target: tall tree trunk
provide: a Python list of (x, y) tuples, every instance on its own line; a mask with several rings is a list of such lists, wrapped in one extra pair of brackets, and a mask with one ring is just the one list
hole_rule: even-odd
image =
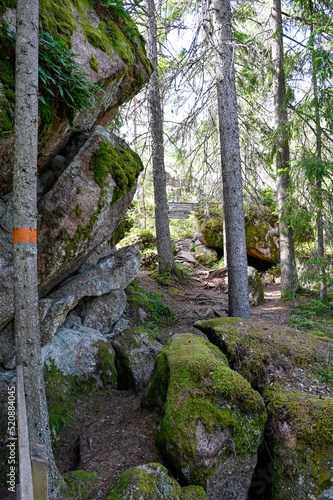
[(276, 138), (276, 151), (277, 191), (279, 218), (281, 277), (281, 296), (294, 295), (297, 289), (298, 284), (296, 266), (293, 233), (292, 228), (288, 226), (285, 220), (285, 216), (287, 196), (287, 191), (289, 184), (289, 162), (290, 158), (287, 125), (288, 118), (286, 106), (286, 97), (284, 67), (283, 40), (281, 6), (281, 0), (271, 0), (271, 19), (272, 41), (273, 77), (273, 85), (275, 116)]
[(164, 157), (163, 113), (161, 104), (158, 65), (157, 36), (157, 31), (154, 0), (145, 0), (147, 20), (147, 53), (148, 57), (152, 62), (155, 68), (149, 82), (148, 100), (149, 110), (149, 125), (152, 142), (152, 157), (153, 173), (155, 216), (155, 223), (156, 231), (159, 273), (162, 274), (167, 270), (173, 271), (175, 267), (172, 249), (172, 245), (169, 226)]
[(38, 314), (37, 259), (37, 153), (38, 115), (38, 0), (18, 0), (16, 15), (17, 32), (16, 36), (15, 139), (13, 183), (13, 220), (14, 278), (15, 331), (16, 341), (16, 363), (23, 366), (29, 434), (30, 442), (46, 445), (49, 462), (49, 498), (56, 498), (56, 485), (60, 485), (61, 479), (54, 461), (51, 445), (48, 414), (43, 376)]
[(223, 184), (223, 194), (228, 264), (229, 315), (245, 318), (250, 318), (245, 230), (241, 168), (237, 106), (234, 68), (233, 61), (233, 51), (230, 0), (213, 0), (214, 47), (215, 46), (217, 88), (222, 170)]
[[(326, 273), (324, 263), (325, 250), (324, 245), (324, 229), (323, 218), (321, 213), (322, 207), (322, 197), (321, 193), (322, 187), (322, 181), (319, 177), (316, 183), (317, 196), (319, 197), (319, 204), (317, 216), (317, 245), (318, 255), (320, 262), (320, 273), (321, 277), (320, 288), (320, 299), (325, 302), (328, 302)], [(313, 30), (313, 25), (311, 22), (311, 34), (312, 68), (312, 81), (315, 112), (316, 134), (316, 155), (319, 161), (322, 161), (322, 134), (321, 127), (319, 103), (316, 60), (314, 51), (315, 47), (315, 42)]]

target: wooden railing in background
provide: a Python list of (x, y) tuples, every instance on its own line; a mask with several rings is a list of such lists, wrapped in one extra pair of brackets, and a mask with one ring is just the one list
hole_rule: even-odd
[(22, 366), (17, 366), (16, 372), (17, 376), (16, 390), (17, 394), (17, 420), (18, 440), (19, 462), (19, 477), (18, 500), (47, 500), (48, 482), (48, 461), (45, 446), (32, 443), (29, 446), (29, 440), (27, 419), (25, 398), (24, 387), (23, 370)]

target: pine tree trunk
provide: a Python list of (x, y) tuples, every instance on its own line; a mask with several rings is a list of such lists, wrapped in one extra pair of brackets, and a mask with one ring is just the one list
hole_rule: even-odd
[(55, 486), (60, 484), (61, 479), (54, 461), (51, 445), (48, 414), (43, 376), (38, 314), (37, 263), (37, 161), (38, 117), (38, 0), (18, 0), (16, 15), (17, 22), (16, 47), (16, 85), (14, 166), (13, 177), (13, 208), (14, 290), (16, 353), (16, 363), (23, 366), (29, 434), (30, 442), (46, 445), (49, 462), (49, 499), (56, 498)]
[(293, 232), (284, 219), (287, 196), (287, 191), (289, 184), (289, 162), (290, 158), (287, 125), (288, 118), (286, 106), (286, 98), (285, 81), (283, 57), (283, 38), (282, 27), (281, 0), (271, 0), (271, 29), (273, 34), (272, 39), (273, 79), (273, 85), (275, 116), (276, 138), (276, 149), (277, 191), (279, 218), (281, 277), (281, 296), (294, 295), (297, 289), (298, 284), (296, 267)]
[(147, 53), (148, 57), (152, 62), (155, 69), (149, 81), (148, 101), (149, 111), (149, 126), (152, 143), (152, 157), (155, 211), (155, 223), (156, 231), (159, 273), (162, 274), (167, 270), (173, 271), (175, 269), (169, 225), (164, 156), (163, 114), (161, 105), (158, 66), (157, 37), (157, 31), (154, 0), (145, 0), (147, 23)]
[(230, 0), (214, 0), (212, 5), (213, 11), (214, 37), (219, 120), (224, 207), (228, 267), (229, 315), (245, 318), (250, 318), (248, 286), (247, 263), (243, 198), (238, 120), (233, 53)]
[[(321, 278), (319, 295), (321, 300), (325, 302), (328, 301), (326, 272), (324, 262), (325, 253), (324, 238), (324, 229), (323, 218), (321, 213), (322, 207), (322, 197), (321, 193), (322, 187), (322, 180), (318, 178), (316, 185), (317, 195), (319, 199), (319, 206), (317, 214), (317, 245), (318, 255), (320, 262), (320, 272)], [(317, 68), (314, 50), (314, 45), (315, 43), (313, 30), (313, 26), (311, 23), (311, 40), (312, 62), (312, 80), (315, 112), (316, 132), (316, 155), (319, 161), (322, 161), (322, 136), (319, 103), (318, 89), (317, 74)]]

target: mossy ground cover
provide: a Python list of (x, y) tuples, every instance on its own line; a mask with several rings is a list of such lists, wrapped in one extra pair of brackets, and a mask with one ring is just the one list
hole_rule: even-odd
[[(181, 474), (187, 469), (186, 478), (190, 483), (206, 486), (206, 479), (213, 474), (217, 463), (217, 459), (208, 467), (198, 467), (196, 463), (196, 426), (199, 419), (209, 434), (228, 429), (232, 436), (234, 453), (242, 457), (256, 452), (266, 419), (266, 414), (262, 398), (252, 389), (247, 381), (229, 368), (226, 358), (218, 349), (201, 337), (189, 334), (181, 334), (167, 344), (158, 356), (156, 363), (156, 368), (147, 397), (148, 403), (153, 407), (157, 404), (163, 407), (163, 400), (166, 401), (165, 412), (157, 439), (160, 449), (177, 468)], [(230, 456), (231, 450), (226, 449), (219, 451), (219, 456)]]

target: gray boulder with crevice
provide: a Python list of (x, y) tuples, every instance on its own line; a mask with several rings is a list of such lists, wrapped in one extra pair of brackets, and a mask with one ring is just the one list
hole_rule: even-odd
[(130, 328), (111, 339), (111, 343), (116, 352), (116, 364), (118, 376), (119, 387), (123, 389), (133, 388), (137, 393), (146, 387), (149, 382), (155, 366), (155, 360), (162, 346), (158, 341), (153, 338), (152, 334), (146, 331), (142, 328)]

